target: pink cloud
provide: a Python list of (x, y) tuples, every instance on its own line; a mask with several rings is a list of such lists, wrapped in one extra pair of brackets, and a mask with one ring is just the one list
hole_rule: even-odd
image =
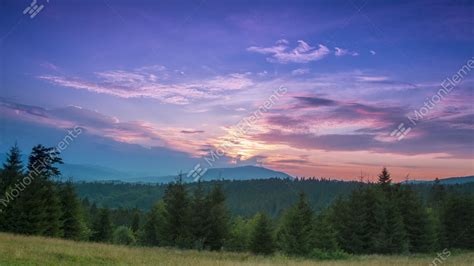
[(218, 75), (204, 80), (183, 82), (167, 83), (160, 81), (162, 78), (153, 73), (149, 72), (140, 68), (139, 70), (131, 71), (118, 70), (101, 72), (95, 73), (97, 79), (94, 81), (88, 81), (71, 77), (52, 75), (44, 75), (37, 77), (56, 85), (73, 89), (82, 90), (124, 98), (151, 98), (167, 104), (184, 105), (198, 100), (207, 99), (217, 99), (227, 94), (232, 91), (239, 91), (250, 87), (254, 82), (245, 74), (236, 73), (225, 75)]
[(330, 50), (326, 46), (319, 44), (317, 48), (311, 46), (303, 40), (298, 40), (298, 46), (292, 50), (288, 50), (288, 41), (284, 40), (277, 41), (275, 46), (269, 47), (260, 47), (254, 46), (247, 48), (247, 51), (270, 55), (272, 56), (266, 59), (271, 62), (286, 63), (308, 63), (308, 62), (320, 60), (329, 54)]

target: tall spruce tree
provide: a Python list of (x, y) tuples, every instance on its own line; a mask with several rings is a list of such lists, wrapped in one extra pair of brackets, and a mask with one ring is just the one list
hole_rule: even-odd
[(383, 242), (385, 241), (385, 237), (384, 233), (382, 229), (386, 224), (386, 217), (384, 207), (385, 207), (386, 199), (385, 193), (377, 187), (367, 187), (364, 192), (364, 204), (365, 208), (363, 210), (366, 215), (365, 229), (367, 232), (366, 253), (381, 253), (382, 251)]
[(365, 194), (363, 188), (360, 188), (352, 192), (349, 199), (347, 223), (346, 227), (349, 231), (349, 235), (347, 240), (345, 249), (349, 252), (357, 254), (366, 253), (368, 252), (368, 245), (370, 237), (367, 225), (367, 211), (366, 207)]
[(61, 236), (61, 216), (62, 214), (60, 202), (56, 185), (52, 179), (60, 175), (60, 171), (55, 164), (61, 164), (62, 160), (55, 148), (47, 148), (42, 145), (35, 145), (29, 157), (27, 177), (23, 179), (25, 184), (28, 183), (18, 198), (17, 202), (20, 213), (14, 230), (16, 233), (31, 234), (40, 234), (50, 236)]
[(62, 223), (62, 229), (64, 238), (68, 239), (79, 240), (84, 236), (86, 227), (80, 202), (74, 190), (74, 188), (71, 182), (67, 182), (61, 186), (60, 194), (62, 210), (62, 215), (61, 219)]
[(136, 235), (137, 233), (140, 229), (140, 214), (139, 210), (135, 209), (133, 212), (132, 222), (131, 227), (132, 232)]
[(225, 202), (226, 198), (223, 190), (220, 185), (215, 185), (211, 191), (206, 197), (207, 203), (209, 210), (209, 217), (208, 221), (209, 229), (208, 236), (206, 241), (206, 245), (212, 250), (220, 250), (223, 246), (226, 239), (229, 235), (229, 214)]
[(61, 205), (61, 201), (57, 185), (51, 181), (48, 180), (44, 182), (44, 193), (45, 191), (44, 200), (45, 218), (43, 221), (42, 225), (45, 229), (43, 233), (45, 236), (54, 237), (61, 237), (65, 234), (62, 230), (63, 226), (62, 222), (63, 210)]
[(350, 228), (349, 219), (351, 218), (348, 200), (338, 196), (330, 206), (328, 212), (328, 218), (329, 222), (335, 230), (335, 234), (337, 242), (339, 247), (345, 251), (349, 251), (351, 239), (352, 228)]
[(312, 248), (313, 217), (313, 212), (305, 195), (302, 191), (299, 195), (299, 200), (295, 205), (289, 208), (283, 218), (282, 224), (278, 233), (278, 240), (282, 250), (289, 255), (308, 255)]
[(170, 183), (166, 189), (164, 197), (163, 196), (166, 211), (164, 220), (166, 229), (166, 233), (165, 237), (167, 245), (172, 245), (184, 248), (190, 248), (192, 245), (191, 222), (190, 201), (185, 185), (183, 183), (181, 174), (180, 174), (175, 183)]
[(23, 164), (21, 158), (21, 152), (19, 148), (16, 143), (13, 147), (11, 147), (7, 154), (6, 160), (3, 164), (0, 177), (0, 191), (3, 197), (7, 189), (15, 185), (15, 184), (23, 175)]
[(313, 242), (312, 244), (315, 248), (326, 251), (334, 251), (338, 250), (338, 245), (337, 240), (336, 233), (329, 219), (328, 210), (323, 210), (320, 214), (316, 216), (314, 225)]
[(402, 253), (408, 251), (408, 243), (406, 239), (406, 234), (404, 226), (402, 217), (395, 201), (390, 200), (386, 202), (385, 210), (386, 222), (384, 227), (382, 229), (384, 240), (380, 248), (380, 253), (395, 254)]
[(391, 177), (386, 167), (385, 166), (382, 170), (382, 171), (378, 176), (378, 183), (382, 188), (385, 192), (386, 191), (390, 190), (391, 181)]
[(14, 231), (16, 220), (20, 216), (17, 201), (12, 194), (12, 189), (20, 189), (15, 185), (24, 177), (23, 166), (21, 159), (21, 153), (16, 143), (7, 153), (7, 157), (0, 172), (0, 231)]
[(443, 243), (449, 248), (470, 249), (474, 248), (474, 195), (461, 195), (451, 194), (444, 204), (442, 214), (443, 238)]
[(436, 243), (436, 235), (434, 221), (430, 218), (428, 213), (422, 202), (421, 198), (408, 186), (406, 186), (398, 192), (398, 197), (393, 199), (398, 202), (399, 207), (403, 220), (404, 228), (406, 232), (406, 236), (408, 241), (408, 247), (410, 252), (416, 253), (433, 251)]
[(91, 239), (92, 241), (101, 242), (110, 242), (112, 238), (112, 224), (109, 209), (107, 208), (103, 208), (99, 209), (98, 213), (94, 220)]
[(210, 207), (200, 181), (199, 180), (197, 186), (194, 192), (191, 205), (192, 205), (191, 212), (192, 222), (191, 220), (193, 239), (194, 242), (193, 247), (199, 249), (203, 249), (207, 243), (210, 232)]
[(268, 255), (274, 253), (275, 249), (275, 245), (274, 240), (272, 223), (270, 219), (266, 215), (262, 213), (258, 213), (256, 216), (256, 223), (253, 231), (251, 236), (250, 245), (250, 249), (253, 253), (258, 254)]
[(156, 204), (153, 207), (150, 211), (146, 216), (145, 223), (143, 227), (143, 233), (141, 236), (141, 242), (146, 245), (155, 246), (162, 245), (163, 237), (161, 236), (165, 235), (163, 224), (164, 219), (165, 215), (164, 215), (166, 211), (164, 202), (161, 201)]

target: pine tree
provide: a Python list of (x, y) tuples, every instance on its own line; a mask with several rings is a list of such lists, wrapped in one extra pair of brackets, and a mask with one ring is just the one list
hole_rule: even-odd
[(384, 191), (389, 191), (390, 189), (391, 181), (391, 177), (386, 167), (385, 166), (382, 170), (382, 171), (378, 176), (378, 182), (380, 186), (381, 186)]
[(95, 218), (93, 225), (93, 227), (91, 239), (92, 241), (101, 242), (107, 242), (111, 241), (112, 235), (112, 224), (109, 211), (107, 208), (106, 208), (99, 209), (98, 215)]
[(43, 183), (39, 178), (33, 178), (31, 184), (26, 187), (25, 189), (16, 200), (16, 206), (18, 209), (18, 215), (15, 224), (13, 225), (12, 232), (20, 234), (33, 235), (40, 235), (44, 233), (46, 229), (45, 226), (46, 215), (45, 210), (45, 201), (43, 197), (46, 192)]
[(330, 223), (334, 229), (337, 242), (339, 247), (345, 251), (350, 252), (350, 245), (351, 239), (352, 229), (349, 222), (351, 218), (350, 213), (349, 204), (348, 200), (338, 197), (334, 201), (329, 208), (328, 213), (328, 219)]
[(330, 221), (329, 220), (328, 211), (326, 210), (316, 216), (314, 226), (313, 241), (313, 247), (321, 250), (328, 251), (334, 251), (338, 250), (338, 245), (335, 231)]
[(386, 223), (383, 229), (383, 235), (385, 240), (381, 249), (382, 253), (395, 254), (401, 253), (407, 251), (408, 245), (402, 217), (395, 202), (393, 201), (388, 201), (385, 208), (386, 216)]
[(250, 242), (252, 233), (256, 223), (255, 219), (245, 219), (239, 216), (233, 219), (232, 223), (230, 227), (229, 238), (226, 242), (226, 249), (233, 251), (237, 251), (239, 252), (246, 251), (250, 249)]
[(3, 168), (1, 172), (0, 179), (0, 192), (2, 192), (2, 197), (4, 194), (7, 190), (7, 188), (13, 187), (17, 181), (23, 176), (23, 164), (21, 160), (21, 152), (19, 148), (15, 142), (15, 145), (11, 148), (7, 154), (6, 160), (3, 164)]
[(136, 208), (133, 213), (133, 215), (131, 227), (132, 232), (136, 235), (140, 228), (140, 214), (138, 210)]
[(15, 185), (24, 177), (23, 166), (21, 159), (21, 153), (16, 143), (9, 151), (5, 162), (0, 172), (0, 231), (13, 231), (18, 218), (20, 214), (18, 208), (17, 199), (12, 197), (16, 192), (12, 193), (12, 189), (16, 189), (17, 191), (22, 188)]
[(165, 209), (165, 205), (163, 201), (161, 201), (155, 204), (146, 217), (145, 223), (143, 227), (143, 233), (141, 237), (141, 242), (146, 245), (153, 246), (157, 246), (162, 244), (162, 235), (164, 235), (162, 224), (163, 224)]
[(288, 210), (283, 218), (283, 222), (278, 234), (278, 240), (281, 247), (284, 252), (289, 255), (308, 255), (312, 248), (311, 244), (313, 228), (313, 212), (306, 198), (305, 194), (301, 192), (297, 203)]
[(365, 190), (364, 195), (364, 204), (365, 208), (363, 210), (365, 213), (365, 231), (367, 232), (367, 236), (365, 246), (367, 253), (382, 253), (384, 248), (384, 243), (386, 240), (385, 232), (382, 230), (386, 226), (387, 220), (385, 209), (387, 199), (385, 193), (376, 187), (370, 187)]
[(416, 193), (407, 186), (399, 192), (398, 198), (394, 199), (398, 202), (402, 217), (403, 217), (403, 222), (406, 233), (409, 246), (409, 251), (416, 253), (432, 251), (436, 243), (436, 236), (435, 234), (433, 220), (430, 219), (429, 215), (420, 198)]
[(190, 225), (191, 223), (190, 202), (187, 191), (180, 175), (176, 182), (169, 184), (165, 192), (164, 201), (166, 210), (165, 215), (166, 239), (167, 245), (172, 245), (184, 248), (188, 248), (192, 246), (192, 237)]
[(474, 248), (474, 195), (461, 195), (451, 194), (447, 199), (443, 207), (442, 218), (443, 234), (444, 244), (449, 248), (470, 249)]
[(45, 194), (43, 195), (44, 199), (45, 218), (42, 223), (42, 227), (45, 229), (43, 233), (45, 236), (54, 237), (62, 237), (64, 233), (62, 229), (63, 224), (61, 219), (63, 215), (61, 201), (57, 187), (52, 181), (46, 180), (44, 183), (44, 188)]
[(28, 186), (27, 184), (17, 200), (19, 215), (13, 232), (27, 234), (40, 234), (50, 236), (61, 236), (61, 208), (56, 185), (51, 179), (60, 175), (60, 170), (55, 166), (62, 163), (62, 159), (59, 157), (59, 153), (53, 148), (47, 148), (39, 144), (33, 148), (29, 157), (28, 170), (28, 175), (22, 181), (28, 180)]
[(32, 150), (31, 155), (30, 153), (29, 159), (28, 170), (35, 173), (38, 177), (44, 180), (49, 180), (54, 177), (59, 176), (61, 174), (59, 170), (55, 165), (64, 163), (60, 157), (59, 158), (59, 153), (56, 149), (51, 147), (47, 148), (42, 145), (36, 145)]
[(194, 247), (198, 249), (203, 249), (205, 244), (207, 244), (208, 239), (210, 232), (210, 207), (207, 200), (203, 190), (202, 185), (199, 180), (193, 195), (192, 202), (191, 214), (192, 218), (192, 231), (194, 243)]
[(60, 194), (62, 210), (62, 215), (61, 219), (62, 223), (62, 229), (64, 238), (68, 239), (79, 240), (84, 235), (85, 231), (85, 224), (80, 202), (74, 190), (72, 183), (68, 182), (61, 187)]
[(256, 215), (256, 222), (255, 227), (252, 233), (250, 243), (250, 248), (253, 253), (267, 255), (272, 254), (275, 250), (275, 246), (271, 221), (264, 213), (260, 213)]
[(439, 210), (442, 204), (446, 197), (446, 192), (444, 186), (441, 184), (439, 179), (437, 178), (436, 178), (434, 183), (430, 192), (430, 202), (432, 203), (433, 207)]
[(365, 194), (362, 188), (361, 188), (352, 192), (349, 201), (347, 223), (346, 228), (350, 229), (349, 230), (349, 234), (346, 245), (346, 251), (357, 254), (366, 253), (368, 252), (368, 245), (370, 237), (367, 224), (367, 212), (365, 198)]
[(229, 216), (228, 211), (225, 204), (225, 195), (220, 185), (216, 185), (212, 190), (207, 196), (206, 198), (209, 210), (209, 231), (206, 243), (204, 244), (212, 250), (220, 250), (223, 246), (225, 241), (229, 234)]
[(63, 164), (62, 160), (59, 156), (59, 152), (53, 148), (47, 148), (41, 145), (38, 145), (33, 148), (29, 158), (29, 163), (28, 168), (30, 172), (33, 171), (37, 174), (37, 177), (41, 182), (44, 192), (42, 197), (44, 204), (43, 208), (45, 213), (44, 219), (40, 227), (44, 228), (43, 234), (47, 236), (56, 237), (62, 236), (63, 232), (61, 230), (61, 220), (62, 212), (58, 192), (56, 188), (56, 184), (53, 183), (52, 178), (60, 175), (60, 171), (54, 164)]

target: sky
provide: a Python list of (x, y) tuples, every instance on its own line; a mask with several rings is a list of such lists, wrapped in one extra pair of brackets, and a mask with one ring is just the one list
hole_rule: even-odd
[(470, 1), (220, 1), (202, 0), (178, 1), (37, 1), (42, 8), (34, 17), (22, 11), (30, 7), (31, 1), (0, 1), (0, 153), (6, 152), (16, 141), (25, 154), (37, 142), (55, 147), (74, 127), (82, 132), (62, 152), (66, 163), (104, 166), (144, 174), (165, 175), (189, 171), (198, 163), (203, 167), (230, 167), (244, 165), (257, 165), (286, 172), (295, 176), (357, 179), (361, 176), (373, 182), (382, 166), (387, 166), (396, 180), (472, 175), (474, 171), (474, 111), (473, 106), (474, 64), (474, 3)]

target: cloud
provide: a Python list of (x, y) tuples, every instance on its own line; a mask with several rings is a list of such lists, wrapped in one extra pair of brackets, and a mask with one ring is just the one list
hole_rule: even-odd
[(167, 135), (165, 132), (157, 129), (151, 124), (144, 121), (121, 121), (117, 118), (105, 115), (95, 111), (75, 106), (70, 106), (51, 109), (47, 109), (40, 107), (9, 102), (5, 100), (0, 100), (0, 113), (5, 116), (15, 119), (50, 127), (66, 129), (77, 126), (82, 128), (90, 134), (108, 138), (121, 142), (140, 144), (146, 146), (164, 146), (169, 144), (162, 136)]
[(324, 98), (315, 97), (307, 96), (297, 96), (294, 98), (298, 100), (300, 104), (299, 106), (302, 107), (311, 107), (330, 106), (334, 105), (337, 103), (336, 101)]
[(301, 75), (308, 74), (310, 71), (310, 69), (306, 68), (298, 68), (300, 69), (296, 69), (291, 72), (291, 74), (297, 76), (297, 75)]
[(374, 55), (377, 53), (373, 50), (370, 50), (370, 52), (373, 56)]
[(354, 56), (358, 56), (359, 54), (358, 52), (348, 51), (350, 50), (339, 48), (340, 47), (335, 47), (335, 55), (339, 57), (342, 56), (349, 55)]
[(88, 81), (72, 77), (53, 75), (44, 75), (37, 77), (59, 86), (80, 90), (84, 90), (96, 93), (110, 95), (123, 98), (152, 98), (168, 104), (183, 105), (205, 99), (208, 100), (217, 99), (230, 93), (248, 88), (254, 83), (246, 74), (234, 73), (226, 75), (218, 75), (202, 80), (194, 80), (183, 82), (168, 82), (168, 75), (163, 75), (159, 76), (155, 73), (165, 69), (161, 66), (154, 66), (146, 68), (139, 68), (132, 71), (118, 70), (99, 72), (95, 73), (96, 80), (92, 81)]
[(270, 62), (274, 62), (286, 64), (287, 63), (308, 63), (308, 62), (320, 60), (329, 54), (330, 50), (326, 46), (319, 44), (317, 48), (311, 46), (303, 40), (298, 40), (298, 46), (292, 50), (288, 50), (288, 41), (284, 40), (277, 41), (275, 46), (269, 47), (262, 47), (252, 46), (246, 49), (247, 51), (271, 55), (266, 59)]
[(266, 118), (267, 122), (272, 125), (276, 125), (287, 128), (294, 128), (299, 126), (303, 124), (308, 121), (303, 119), (291, 117), (286, 115), (274, 115)]
[(204, 133), (204, 131), (202, 130), (181, 130), (180, 133), (187, 134), (197, 134)]
[(407, 155), (438, 154), (447, 154), (450, 158), (472, 159), (474, 155), (473, 147), (474, 135), (474, 128), (457, 128), (448, 121), (444, 122), (438, 120), (425, 122), (423, 125), (419, 125), (410, 135), (412, 135), (402, 141), (390, 141), (380, 138), (386, 136), (392, 126), (371, 131), (369, 127), (366, 133), (324, 134), (314, 134), (310, 132), (284, 132), (280, 130), (273, 130), (253, 136), (255, 140), (273, 144), (284, 144), (294, 148), (306, 150), (343, 151), (369, 151), (375, 153), (381, 153)]
[(363, 82), (384, 82), (389, 81), (389, 78), (385, 76), (368, 76), (360, 75), (362, 76), (357, 76), (356, 79)]
[[(334, 151), (369, 151), (375, 153), (381, 153), (407, 155), (438, 154), (450, 155), (445, 157), (468, 159), (474, 157), (474, 128), (473, 124), (474, 116), (471, 109), (463, 109), (463, 112), (444, 112), (448, 107), (441, 109), (434, 115), (418, 124), (403, 141), (397, 141), (388, 134), (400, 123), (407, 120), (406, 115), (412, 110), (407, 106), (395, 106), (379, 103), (366, 103), (334, 100), (325, 98), (310, 96), (296, 96), (298, 104), (273, 114), (265, 119), (266, 125), (266, 131), (253, 136), (255, 141), (262, 141), (271, 145), (283, 144), (296, 149)], [(287, 110), (292, 110), (292, 115), (288, 117)]]

